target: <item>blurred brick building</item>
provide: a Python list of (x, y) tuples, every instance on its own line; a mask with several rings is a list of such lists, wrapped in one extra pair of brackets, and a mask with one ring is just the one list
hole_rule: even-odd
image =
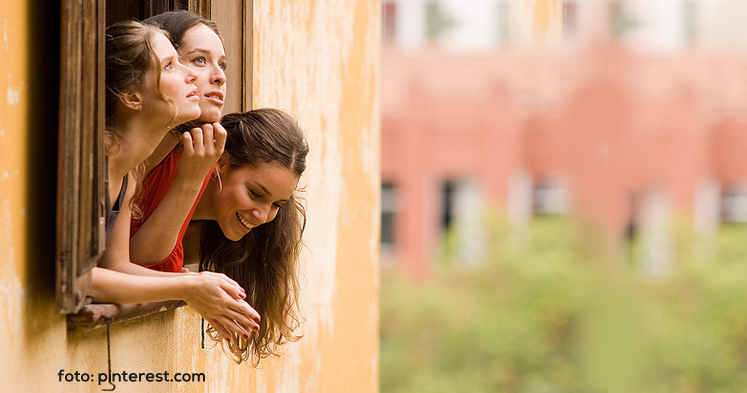
[(442, 1), (383, 1), (384, 39), (382, 70), (382, 252), (384, 264), (401, 264), (416, 275), (425, 272), (446, 229), (457, 227), (462, 235), (458, 252), (467, 260), (478, 258), (485, 241), (480, 220), (491, 207), (504, 212), (515, 225), (526, 225), (534, 214), (582, 213), (607, 232), (608, 247), (615, 253), (621, 252), (634, 235), (641, 237), (646, 268), (655, 273), (666, 272), (669, 248), (667, 225), (678, 216), (692, 221), (704, 235), (712, 234), (722, 221), (747, 222), (747, 46), (732, 14), (747, 8), (727, 2), (671, 1), (648, 7), (633, 1)]

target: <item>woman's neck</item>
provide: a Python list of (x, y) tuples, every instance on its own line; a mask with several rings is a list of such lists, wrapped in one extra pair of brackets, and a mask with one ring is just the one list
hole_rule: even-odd
[(133, 116), (126, 119), (120, 119), (116, 122), (117, 126), (113, 131), (116, 135), (116, 142), (117, 146), (115, 155), (109, 157), (109, 171), (110, 179), (120, 179), (151, 155), (167, 133), (169, 129), (167, 125), (156, 125), (143, 120), (141, 116)]
[(211, 176), (206, 187), (195, 208), (192, 220), (216, 220), (217, 218), (213, 208), (212, 197), (214, 193), (219, 192), (216, 180)]

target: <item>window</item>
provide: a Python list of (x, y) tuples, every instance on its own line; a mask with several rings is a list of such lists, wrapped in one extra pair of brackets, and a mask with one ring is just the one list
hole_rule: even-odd
[(497, 36), (499, 44), (504, 45), (508, 42), (509, 36), (509, 5), (507, 0), (501, 0), (496, 3), (497, 10), (496, 15), (495, 32)]
[(440, 5), (437, 1), (429, 1), (425, 4), (426, 20), (426, 36), (430, 41), (435, 41), (440, 37), (442, 33), (453, 25), (453, 20), (445, 16), (442, 12)]
[(104, 69), (103, 65), (104, 47), (104, 0), (90, 2), (63, 1), (61, 19), (62, 32), (61, 47), (58, 185), (56, 270), (57, 310), (66, 313), (75, 312), (84, 306), (90, 282), (90, 271), (104, 250), (104, 234), (105, 194), (102, 132), (104, 127)]
[(731, 187), (723, 192), (721, 202), (721, 217), (723, 222), (732, 223), (747, 223), (747, 187)]
[(577, 2), (574, 0), (563, 0), (563, 33), (565, 38), (568, 39), (575, 37), (577, 30), (578, 17), (577, 8)]
[[(84, 2), (63, 0), (61, 10), (60, 104), (59, 112), (57, 218), (56, 259), (56, 278), (57, 310), (62, 313), (76, 313), (87, 304), (90, 285), (90, 272), (103, 252), (105, 245), (104, 230), (106, 203), (105, 169), (103, 145), (104, 115), (104, 40), (105, 24), (127, 19), (140, 19), (169, 10), (187, 9), (210, 18), (211, 0), (150, 0), (116, 1), (93, 0)], [(240, 19), (239, 30), (243, 29), (245, 19)], [(227, 3), (229, 0), (213, 0), (214, 3)], [(243, 95), (238, 93), (235, 99), (241, 102)], [(239, 18), (245, 18), (245, 13), (238, 12)], [(246, 50), (242, 45), (237, 45), (239, 50)], [(240, 63), (236, 69), (243, 73)], [(243, 83), (236, 83), (240, 90)], [(233, 110), (242, 109), (234, 105)]]
[(396, 215), (399, 207), (398, 200), (397, 189), (392, 183), (383, 183), (381, 190), (381, 246), (392, 248), (396, 243)]
[(448, 231), (451, 227), (454, 219), (456, 183), (450, 180), (445, 180), (441, 186), (441, 203), (440, 226), (443, 231)]
[(684, 9), (683, 16), (684, 41), (686, 46), (690, 46), (694, 44), (696, 39), (697, 34), (696, 23), (696, 6), (694, 0), (686, 0), (683, 5)]
[(616, 0), (609, 3), (609, 33), (612, 38), (622, 38), (633, 28), (637, 26), (637, 21), (629, 16), (622, 1)]
[(391, 1), (385, 1), (383, 4), (382, 20), (383, 26), (382, 30), (383, 38), (384, 42), (392, 42), (395, 40), (397, 31), (396, 29), (397, 17), (397, 4)]
[(546, 179), (537, 183), (534, 187), (532, 200), (533, 202), (533, 213), (543, 215), (552, 215), (565, 214), (568, 209), (567, 192), (564, 183), (558, 179)]

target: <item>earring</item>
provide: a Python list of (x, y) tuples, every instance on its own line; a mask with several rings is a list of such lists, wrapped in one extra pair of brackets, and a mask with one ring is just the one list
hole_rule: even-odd
[(220, 174), (217, 168), (215, 168), (213, 172), (213, 173), (217, 179), (219, 186), (219, 192), (222, 191), (222, 181), (220, 175)]

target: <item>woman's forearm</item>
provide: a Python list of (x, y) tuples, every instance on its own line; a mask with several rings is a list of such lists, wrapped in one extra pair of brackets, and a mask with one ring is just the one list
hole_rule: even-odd
[(166, 259), (173, 251), (180, 231), (196, 200), (202, 185), (203, 179), (185, 179), (177, 177), (169, 190), (157, 207), (130, 239), (130, 258), (132, 262), (141, 265), (150, 265)]
[(120, 304), (154, 302), (170, 300), (184, 300), (185, 292), (189, 290), (190, 281), (188, 275), (173, 274), (169, 276), (140, 276), (99, 267), (95, 267), (92, 271), (92, 293), (95, 303), (113, 303)]

